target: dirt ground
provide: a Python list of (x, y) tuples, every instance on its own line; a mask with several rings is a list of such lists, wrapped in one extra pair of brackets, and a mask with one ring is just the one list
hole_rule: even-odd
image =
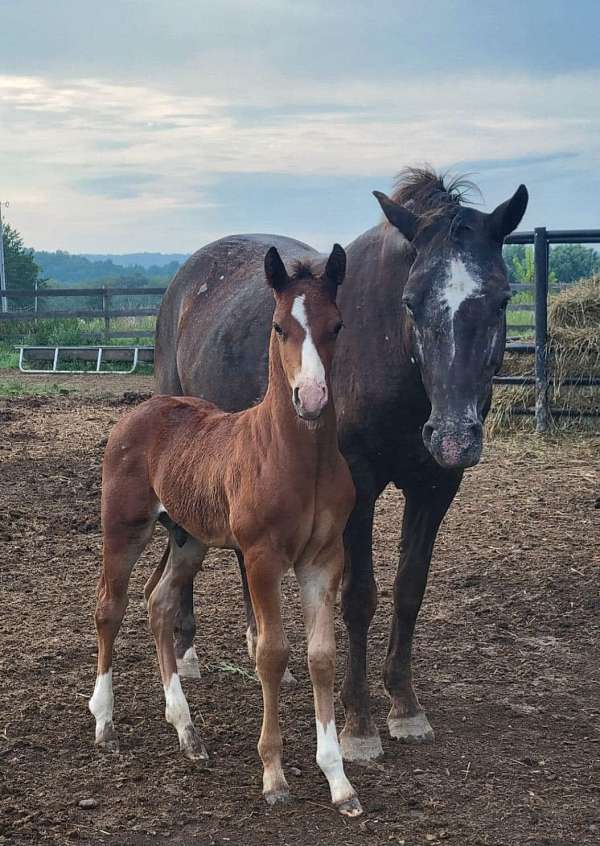
[[(128, 612), (117, 645), (115, 663), (115, 720), (122, 742), (119, 756), (103, 755), (93, 747), (94, 724), (86, 704), (94, 685), (96, 647), (93, 618), (100, 549), (99, 516), (100, 462), (107, 433), (120, 414), (152, 387), (143, 377), (66, 377), (70, 395), (0, 399), (0, 843), (150, 844), (289, 844), (294, 846), (446, 843), (458, 846), (580, 846), (600, 843), (600, 606), (597, 587), (600, 542), (600, 437), (540, 441), (529, 434), (489, 444), (483, 462), (468, 474), (442, 530), (415, 642), (415, 675), (420, 697), (438, 736), (434, 746), (400, 747), (384, 731), (387, 702), (380, 677), (389, 625), (402, 495), (391, 489), (380, 499), (374, 541), (381, 602), (371, 631), (370, 662), (374, 710), (382, 735), (386, 757), (372, 766), (347, 765), (366, 812), (360, 820), (344, 820), (330, 807), (326, 782), (316, 767), (312, 702), (304, 656), (304, 636), (293, 582), (285, 582), (287, 625), (292, 645), (291, 665), (300, 685), (283, 693), (282, 710), (286, 765), (294, 798), (286, 806), (269, 811), (261, 799), (261, 770), (256, 748), (261, 716), (260, 687), (249, 674), (238, 573), (230, 554), (212, 554), (200, 581), (197, 602), (202, 679), (184, 683), (193, 715), (212, 757), (207, 769), (195, 766), (180, 757), (175, 732), (166, 722), (156, 658), (141, 599), (143, 585), (164, 546), (161, 529), (133, 574)], [(343, 626), (339, 623), (338, 690), (345, 645)], [(94, 808), (80, 808), (82, 799), (94, 799)]]

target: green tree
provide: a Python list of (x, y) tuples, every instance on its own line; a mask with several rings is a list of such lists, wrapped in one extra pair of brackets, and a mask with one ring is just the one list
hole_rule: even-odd
[(3, 223), (3, 238), (6, 278), (6, 287), (33, 291), (36, 282), (41, 283), (40, 270), (34, 259), (32, 249), (25, 247), (22, 237), (11, 225)]
[(560, 283), (568, 283), (576, 281), (582, 278), (588, 278), (595, 273), (600, 273), (600, 254), (592, 248), (577, 244), (558, 245), (551, 249), (549, 263), (550, 268)]

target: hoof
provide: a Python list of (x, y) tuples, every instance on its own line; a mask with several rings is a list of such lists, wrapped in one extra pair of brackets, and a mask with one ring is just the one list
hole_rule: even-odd
[(187, 650), (182, 658), (177, 658), (176, 661), (178, 674), (182, 677), (190, 679), (199, 679), (201, 676), (197, 655), (194, 647), (192, 646)]
[(357, 736), (348, 734), (344, 729), (340, 736), (340, 744), (343, 758), (347, 761), (365, 762), (377, 759), (383, 755), (383, 748), (378, 734), (370, 736)]
[(180, 747), (181, 751), (186, 758), (191, 761), (204, 763), (208, 761), (209, 757), (205, 747), (196, 732), (193, 726), (188, 726), (180, 739)]
[(411, 717), (400, 718), (389, 716), (387, 721), (389, 732), (391, 737), (403, 743), (412, 744), (420, 744), (433, 743), (435, 739), (435, 735), (425, 713), (422, 711)]
[(287, 666), (281, 681), (281, 684), (288, 687), (293, 687), (297, 685), (297, 681)]
[(272, 790), (263, 794), (266, 802), (270, 806), (280, 803), (286, 803), (289, 799), (289, 790), (286, 788), (282, 788), (278, 789)]
[(103, 729), (96, 739), (96, 743), (97, 747), (107, 752), (114, 754), (119, 753), (119, 743), (117, 734), (112, 723), (108, 723)]
[(357, 796), (354, 796), (349, 799), (336, 803), (336, 807), (340, 814), (349, 817), (358, 817), (364, 812)]

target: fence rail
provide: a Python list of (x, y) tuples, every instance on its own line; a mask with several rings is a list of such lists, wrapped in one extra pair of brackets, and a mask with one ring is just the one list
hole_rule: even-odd
[[(530, 312), (533, 322), (510, 323), (507, 350), (535, 353), (535, 377), (496, 377), (495, 384), (514, 385), (535, 385), (535, 409), (523, 410), (519, 413), (535, 413), (537, 431), (542, 432), (548, 428), (550, 411), (548, 401), (549, 379), (547, 315), (547, 302), (549, 290), (558, 291), (568, 286), (564, 283), (549, 283), (548, 261), (550, 244), (600, 244), (600, 229), (550, 230), (540, 226), (532, 231), (515, 232), (505, 240), (506, 245), (533, 245), (535, 278), (533, 285), (517, 284), (511, 286), (514, 292), (531, 292), (534, 296), (534, 302), (509, 305), (510, 312), (520, 315)], [(127, 296), (163, 296), (167, 287), (114, 288), (110, 287), (55, 289), (37, 288), (33, 291), (11, 290), (2, 291), (7, 300), (33, 300), (33, 308), (27, 311), (0, 312), (0, 322), (58, 318), (98, 318), (104, 320), (104, 340), (134, 337), (151, 338), (155, 333), (151, 330), (122, 330), (111, 332), (110, 325), (112, 320), (124, 317), (141, 317), (156, 316), (161, 303), (143, 308), (126, 307), (119, 309), (110, 309), (112, 298)], [(98, 309), (50, 310), (40, 308), (40, 300), (59, 297), (102, 297), (102, 307)], [(600, 378), (574, 376), (563, 383), (580, 387), (600, 384)], [(520, 344), (523, 348), (517, 350), (518, 341), (515, 345), (515, 333), (535, 333), (535, 344)]]

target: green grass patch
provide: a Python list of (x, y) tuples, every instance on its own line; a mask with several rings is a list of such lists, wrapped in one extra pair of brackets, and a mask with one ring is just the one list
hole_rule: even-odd
[(76, 390), (55, 383), (49, 384), (27, 384), (22, 381), (14, 379), (0, 380), (0, 397), (16, 397), (39, 396), (66, 396), (77, 392)]

